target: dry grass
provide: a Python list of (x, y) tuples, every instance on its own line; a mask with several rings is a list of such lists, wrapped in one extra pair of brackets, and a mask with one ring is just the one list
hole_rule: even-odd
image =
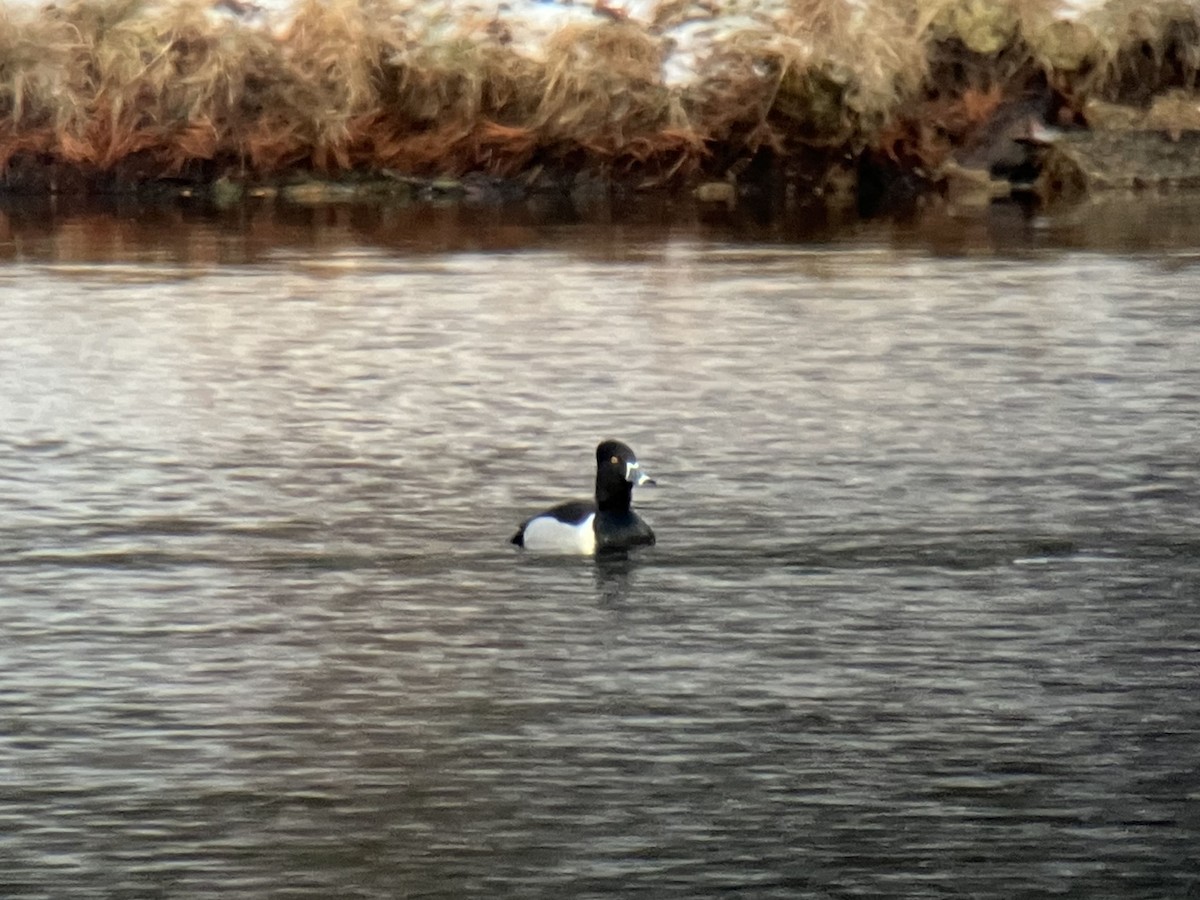
[(1146, 104), (1167, 88), (1194, 92), (1200, 67), (1200, 7), (1187, 0), (1112, 0), (1072, 19), (1064, 18), (1054, 0), (794, 0), (767, 15), (744, 3), (735, 23), (697, 62), (694, 81), (669, 85), (662, 74), (675, 26), (712, 17), (711, 4), (664, 0), (654, 25), (600, 15), (561, 27), (535, 52), (517, 49), (508, 24), (460, 7), (456, 16), (434, 14), (417, 0), (301, 0), (282, 28), (215, 13), (209, 0), (69, 0), (32, 11), (0, 10), (0, 170), (16, 157), (34, 157), (103, 172), (134, 163), (148, 178), (179, 173), (276, 175), (300, 168), (328, 173), (387, 168), (416, 173), (483, 171), (509, 175), (537, 165), (587, 166), (671, 176), (694, 172), (717, 154), (727, 161), (766, 149), (784, 156), (815, 147), (833, 154), (875, 146), (927, 162), (1034, 81), (1058, 92), (1079, 111), (1093, 98)]
[(924, 44), (929, 74), (918, 101), (897, 106), (875, 145), (908, 164), (937, 166), (956, 146), (968, 145), (989, 127), (992, 116), (1013, 109), (1053, 113), (1061, 123), (1088, 121), (1086, 111), (1095, 100), (1147, 106), (1155, 96), (1173, 89), (1194, 89), (1200, 64), (1200, 6), (1187, 0), (1111, 0), (1068, 13), (1058, 0), (915, 0), (917, 31)]

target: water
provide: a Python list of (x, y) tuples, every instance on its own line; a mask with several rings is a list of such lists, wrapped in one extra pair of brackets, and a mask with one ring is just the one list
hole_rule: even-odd
[[(213, 219), (171, 213), (8, 215), (0, 276), (0, 894), (7, 897), (1183, 897), (1200, 895), (1200, 478), (1197, 473), (1200, 378), (1200, 230), (1183, 214), (1119, 230), (1110, 218), (874, 225), (800, 239), (762, 226), (671, 226), (650, 216), (598, 226), (487, 212), (296, 210), (289, 216)], [(593, 444), (607, 435), (628, 440), (660, 484), (636, 496), (661, 543), (627, 561), (546, 560), (523, 556), (505, 543), (520, 519), (550, 502), (588, 492)]]

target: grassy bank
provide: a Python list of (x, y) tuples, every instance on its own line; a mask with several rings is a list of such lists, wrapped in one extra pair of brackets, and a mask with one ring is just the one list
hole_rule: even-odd
[[(1049, 0), (880, 0), (866, 5), (839, 0), (799, 0), (739, 14), (681, 0), (661, 3), (652, 21), (636, 21), (604, 9), (566, 23), (532, 44), (521, 36), (522, 22), (501, 14), (401, 0), (304, 0), (279, 22), (227, 11), (206, 0), (75, 0), (31, 10), (6, 8), (0, 21), (0, 167), (9, 190), (119, 189), (167, 179), (196, 184), (385, 172), (402, 176), (462, 175), (473, 171), (510, 179), (579, 171), (651, 186), (736, 178), (818, 193), (864, 161), (897, 177), (925, 178), (952, 157), (987, 149), (1022, 120), (1086, 127), (1099, 109), (1148, 110), (1161, 95), (1183, 96), (1181, 118), (1193, 113), (1200, 58), (1200, 8), (1190, 2), (1108, 2), (1068, 18)], [(664, 74), (686, 43), (691, 75), (682, 79)]]

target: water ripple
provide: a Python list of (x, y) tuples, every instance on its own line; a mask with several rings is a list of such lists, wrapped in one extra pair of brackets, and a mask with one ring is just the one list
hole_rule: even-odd
[[(1192, 896), (1197, 883), (1200, 590), (1196, 273), (1139, 259), (1062, 253), (1023, 260), (944, 259), (872, 246), (750, 248), (696, 241), (597, 250), (568, 234), (569, 250), (414, 258), (357, 248), (350, 265), (283, 252), (259, 265), (197, 270), (9, 266), (0, 277), (21, 285), (0, 308), (0, 359), (8, 360), (0, 432), (5, 515), (0, 524), (0, 893), (7, 897), (511, 897)], [(593, 441), (612, 433), (632, 442), (661, 485), (637, 498), (661, 543), (629, 558), (549, 560), (523, 555), (505, 542), (519, 520), (553, 499), (588, 492)]]

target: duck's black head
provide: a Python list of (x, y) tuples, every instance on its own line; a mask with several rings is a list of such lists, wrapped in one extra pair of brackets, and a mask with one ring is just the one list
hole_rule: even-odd
[(599, 510), (621, 512), (628, 510), (631, 502), (632, 489), (633, 485), (653, 484), (653, 479), (640, 468), (635, 453), (628, 445), (616, 440), (607, 440), (600, 443), (597, 448), (596, 502)]

